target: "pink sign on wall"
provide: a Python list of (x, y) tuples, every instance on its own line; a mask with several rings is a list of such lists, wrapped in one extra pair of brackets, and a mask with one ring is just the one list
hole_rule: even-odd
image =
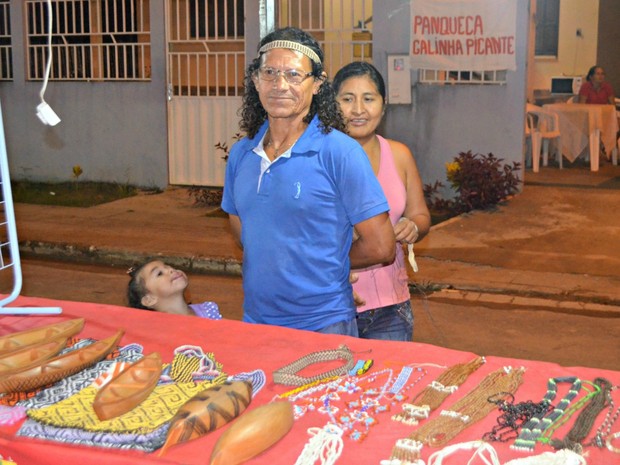
[(412, 67), (422, 69), (483, 71), (484, 70), (516, 70), (515, 50), (516, 44), (515, 36), (516, 26), (516, 0), (411, 0), (411, 38), (410, 51)]

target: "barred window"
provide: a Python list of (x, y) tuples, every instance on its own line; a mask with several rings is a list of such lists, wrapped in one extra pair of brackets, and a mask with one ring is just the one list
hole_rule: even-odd
[(506, 70), (472, 71), (446, 71), (422, 69), (419, 72), (419, 82), (429, 84), (457, 84), (484, 85), (491, 84), (500, 85), (506, 83)]
[(234, 39), (244, 36), (244, 2), (239, 0), (190, 0), (189, 9), (194, 13), (191, 25), (190, 37), (194, 39)]
[[(110, 81), (117, 80), (142, 81), (150, 79), (150, 31), (149, 0), (52, 0), (52, 62), (49, 80), (89, 80)], [(28, 80), (42, 80), (45, 76), (45, 69), (48, 56), (49, 9), (46, 0), (26, 0), (27, 11), (28, 69)]]
[(559, 23), (560, 5), (559, 0), (537, 0), (536, 7), (536, 25), (535, 56), (558, 56), (558, 51)]
[(0, 80), (9, 81), (13, 79), (12, 58), (11, 29), (10, 28), (10, 5), (9, 0), (0, 0)]

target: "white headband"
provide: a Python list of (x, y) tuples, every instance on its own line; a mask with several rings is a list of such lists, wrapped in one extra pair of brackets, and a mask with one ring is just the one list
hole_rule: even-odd
[(262, 46), (259, 50), (259, 55), (269, 50), (276, 48), (284, 48), (294, 50), (299, 52), (305, 55), (312, 60), (315, 64), (320, 65), (321, 61), (318, 55), (310, 48), (302, 44), (295, 42), (287, 40), (277, 40), (268, 43)]

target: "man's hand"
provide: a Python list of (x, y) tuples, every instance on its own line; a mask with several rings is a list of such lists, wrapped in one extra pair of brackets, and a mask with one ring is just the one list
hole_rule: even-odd
[[(353, 292), (353, 297), (356, 307), (358, 307), (362, 306), (366, 304), (366, 301), (354, 291)], [(350, 272), (349, 282), (352, 284), (358, 281), (359, 277), (358, 273)]]

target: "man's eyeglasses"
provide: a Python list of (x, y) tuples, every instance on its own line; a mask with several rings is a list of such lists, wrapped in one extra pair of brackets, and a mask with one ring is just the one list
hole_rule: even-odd
[(294, 69), (284, 70), (280, 70), (270, 67), (260, 67), (258, 70), (258, 74), (261, 79), (265, 81), (274, 81), (282, 74), (285, 80), (290, 84), (297, 85), (301, 84), (304, 80), (313, 75), (312, 72), (307, 73)]

